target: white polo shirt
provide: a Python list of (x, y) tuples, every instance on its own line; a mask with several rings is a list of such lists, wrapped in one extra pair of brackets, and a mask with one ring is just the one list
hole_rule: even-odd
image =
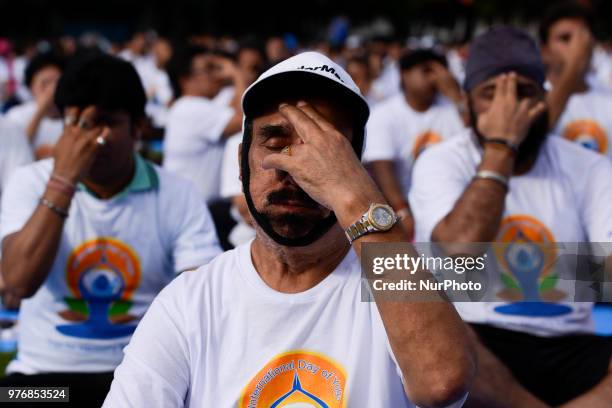
[[(139, 321), (159, 291), (174, 278), (176, 273), (203, 265), (220, 252), (212, 220), (203, 202), (190, 182), (169, 174), (138, 158), (134, 179), (124, 191), (109, 199), (99, 199), (82, 187), (74, 195), (62, 233), (57, 254), (47, 278), (34, 296), (21, 302), (18, 356), (9, 366), (8, 371), (29, 374), (47, 372), (102, 372), (114, 370), (123, 357), (122, 349), (128, 342)], [(2, 197), (1, 238), (21, 230), (37, 207), (53, 168), (52, 160), (48, 159), (23, 167), (16, 171)]]
[[(537, 160), (528, 173), (511, 177), (497, 241), (509, 244), (542, 243), (612, 242), (612, 162), (606, 158), (560, 138), (549, 136), (542, 146)], [(488, 272), (494, 298), (487, 302), (455, 303), (465, 321), (487, 324), (544, 336), (551, 336), (577, 332), (593, 332), (592, 302), (573, 302), (573, 293), (579, 290), (574, 281), (559, 279), (553, 287), (540, 286), (538, 295), (542, 303), (551, 303), (552, 306), (543, 305), (530, 316), (506, 307), (509, 303), (507, 295), (511, 293), (524, 295), (524, 291), (515, 291), (519, 281), (516, 271), (519, 266), (510, 258), (504, 258), (498, 253), (489, 253), (491, 268)], [(428, 150), (417, 160), (413, 175), (414, 182), (409, 197), (415, 221), (416, 242), (429, 242), (434, 228), (452, 209), (474, 177), (482, 156), (482, 150), (469, 130), (460, 135)], [(542, 267), (532, 273), (540, 285), (545, 276), (555, 276), (559, 271)], [(527, 259), (517, 260), (526, 265), (542, 253), (537, 251), (517, 253), (518, 256), (528, 255)], [(547, 311), (553, 314), (543, 316)]]

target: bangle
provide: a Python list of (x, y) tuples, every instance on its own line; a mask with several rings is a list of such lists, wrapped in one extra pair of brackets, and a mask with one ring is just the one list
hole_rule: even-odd
[(55, 205), (55, 204), (48, 200), (43, 197), (41, 197), (40, 201), (39, 199), (39, 204), (49, 209), (59, 216), (64, 219), (68, 217), (68, 213), (67, 210), (62, 209)]
[(507, 190), (509, 186), (509, 178), (497, 172), (488, 170), (479, 170), (474, 177), (474, 179), (486, 179), (495, 181), (503, 185)]
[(483, 138), (483, 143), (486, 144), (490, 144), (499, 145), (504, 147), (510, 150), (515, 155), (519, 154), (518, 153), (518, 146), (504, 139), (498, 138)]
[(51, 178), (57, 181), (74, 189), (76, 188), (76, 185), (66, 178), (59, 175), (55, 173), (52, 173)]
[(72, 197), (73, 196), (75, 192), (75, 188), (66, 184), (62, 183), (57, 180), (53, 178), (52, 178), (48, 181), (47, 186), (49, 188), (58, 191), (70, 197)]

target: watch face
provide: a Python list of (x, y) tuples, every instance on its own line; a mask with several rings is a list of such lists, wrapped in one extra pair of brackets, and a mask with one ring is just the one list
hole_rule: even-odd
[(390, 209), (385, 206), (380, 205), (373, 208), (371, 214), (371, 220), (375, 227), (379, 229), (385, 230), (391, 228), (395, 222), (395, 218), (393, 213)]

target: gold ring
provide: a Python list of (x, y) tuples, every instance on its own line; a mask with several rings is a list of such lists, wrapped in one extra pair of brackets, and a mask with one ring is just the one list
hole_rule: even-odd
[(291, 145), (286, 145), (280, 152), (281, 154), (285, 154), (286, 155), (291, 156)]

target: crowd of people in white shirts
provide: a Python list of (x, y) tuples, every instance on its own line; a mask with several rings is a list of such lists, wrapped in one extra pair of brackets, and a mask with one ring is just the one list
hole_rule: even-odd
[[(3, 268), (16, 267), (15, 260), (2, 260), (1, 288), (8, 307), (21, 307), (18, 353), (6, 373), (36, 374), (74, 372), (111, 373), (122, 360), (122, 350), (152, 300), (175, 274), (201, 266), (226, 249), (238, 247), (241, 252), (256, 235), (240, 175), (239, 146), (243, 139), (244, 115), (241, 97), (265, 70), (306, 50), (289, 49), (279, 36), (265, 40), (195, 37), (178, 45), (145, 32), (135, 34), (123, 49), (98, 52), (62, 49), (41, 41), (40, 50), (29, 57), (7, 58), (0, 62), (0, 82), (5, 90), (0, 125), (0, 231), (3, 255), (25, 256), (48, 247), (39, 264), (18, 266), (40, 281), (34, 285), (24, 283)], [(362, 161), (398, 218), (409, 241), (490, 241), (522, 238), (560, 242), (609, 242), (612, 238), (612, 163), (612, 52), (594, 40), (588, 14), (576, 6), (552, 11), (540, 26), (538, 53), (547, 71), (542, 83), (546, 90), (548, 139), (541, 145), (537, 161), (506, 180), (508, 195), (486, 205), (499, 218), (478, 220), (468, 207), (470, 195), (485, 194), (469, 183), (481, 169), (501, 173), (502, 159), (486, 161), (483, 149), (472, 144), (473, 132), (481, 123), (476, 100), (465, 96), (477, 88), (466, 83), (466, 61), (475, 57), (469, 45), (411, 49), (399, 41), (373, 39), (338, 50), (319, 43), (309, 48), (325, 54), (349, 74), (370, 107)], [(157, 167), (135, 152), (124, 160), (135, 168), (127, 187), (106, 197), (107, 189), (96, 190), (79, 178), (65, 180), (57, 164), (70, 159), (53, 152), (68, 125), (65, 107), (87, 98), (73, 90), (61, 98), (56, 92), (63, 79), (79, 53), (113, 54), (132, 65), (142, 85), (146, 102), (134, 149), (142, 148), (158, 134), (163, 134), (163, 159)], [(481, 328), (487, 325), (529, 335), (551, 337), (592, 332), (591, 305), (582, 303), (560, 317), (499, 312), (491, 303), (456, 305), (463, 320), (472, 324), (485, 345), (513, 370), (501, 352), (487, 342), (496, 336)], [(554, 392), (529, 392), (522, 401), (537, 407), (557, 403)], [(64, 226), (42, 225), (41, 206), (66, 220)], [(68, 213), (45, 193), (52, 191), (60, 202), (67, 194), (73, 200)], [(56, 243), (25, 239), (48, 228)], [(529, 95), (530, 88), (518, 80), (516, 93)], [(128, 111), (130, 102), (109, 107)], [(108, 271), (120, 268), (120, 282)], [(488, 223), (497, 225), (492, 231), (480, 226)], [(527, 41), (514, 34), (503, 34), (519, 41)], [(8, 287), (24, 288), (22, 292), (4, 290)], [(503, 384), (506, 378), (488, 373)], [(95, 381), (111, 386), (106, 377)], [(84, 272), (97, 267), (97, 275)]]

